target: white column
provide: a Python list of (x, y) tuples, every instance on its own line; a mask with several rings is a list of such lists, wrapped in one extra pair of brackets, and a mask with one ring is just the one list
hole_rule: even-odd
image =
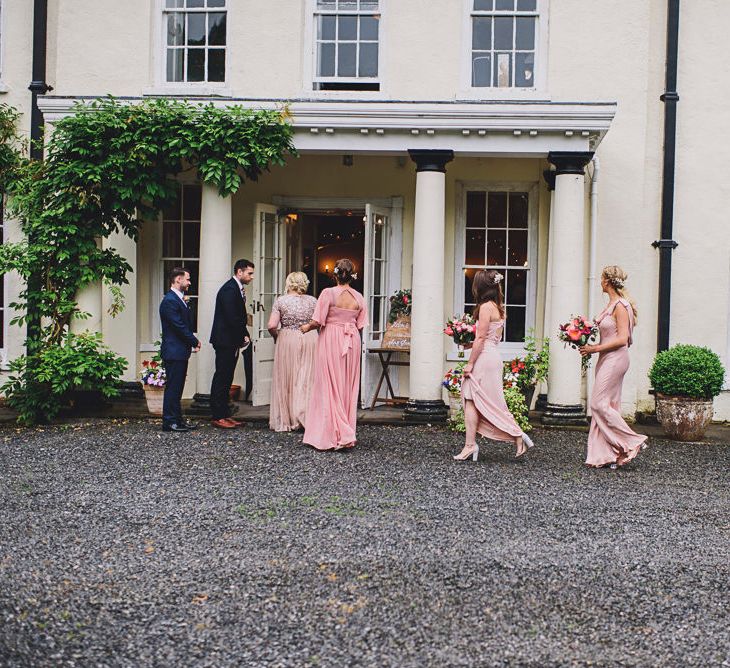
[[(100, 282), (95, 282), (85, 286), (77, 292), (76, 299), (78, 307), (80, 312), (89, 314), (89, 318), (83, 319), (75, 318), (70, 321), (70, 331), (77, 334), (86, 331), (94, 333), (102, 332), (102, 286)], [(100, 249), (102, 245), (101, 240), (97, 238), (97, 245)]]
[(553, 215), (551, 221), (550, 312), (548, 332), (551, 338), (548, 395), (548, 404), (543, 420), (549, 424), (585, 423), (585, 412), (581, 402), (581, 362), (579, 353), (570, 347), (566, 348), (558, 341), (556, 333), (560, 324), (566, 322), (570, 316), (582, 314), (585, 309), (585, 275), (584, 258), (585, 252), (584, 229), (584, 169), (593, 154), (585, 152), (551, 152), (548, 157), (549, 161), (556, 166), (555, 188), (553, 196)]
[(113, 249), (122, 256), (133, 270), (127, 274), (128, 283), (120, 287), (124, 303), (124, 309), (115, 317), (109, 314), (109, 309), (112, 303), (112, 295), (108, 289), (103, 289), (101, 297), (102, 312), (101, 317), (104, 342), (118, 354), (124, 356), (129, 366), (122, 377), (122, 381), (133, 381), (138, 380), (137, 358), (139, 350), (138, 341), (137, 277), (137, 245), (135, 241), (123, 233), (118, 232), (103, 240), (104, 249)]
[(417, 165), (413, 254), (413, 261), (410, 368), (409, 385), (409, 401), (405, 411), (408, 416), (426, 421), (444, 420), (448, 411), (442, 399), (441, 382), (443, 373), (444, 349), (443, 323), (444, 317), (444, 288), (443, 284), (445, 231), (445, 164), (453, 159), (453, 150), (412, 150), (408, 152)]
[(215, 353), (209, 341), (213, 320), (216, 296), (219, 289), (232, 275), (232, 197), (220, 197), (216, 187), (203, 183), (202, 189), (200, 255), (199, 266), (198, 331), (197, 335), (202, 344), (201, 350), (197, 355), (197, 366), (196, 387), (198, 395), (209, 395), (215, 367)]
[[(543, 322), (543, 338), (547, 337), (552, 338), (553, 332), (550, 331), (551, 323), (551, 297), (552, 293), (551, 284), (553, 241), (554, 226), (553, 222), (554, 218), (554, 202), (555, 172), (547, 170), (543, 173), (547, 184), (550, 200), (548, 228), (548, 243), (546, 264), (544, 313)], [(539, 391), (547, 393), (548, 388), (547, 378), (543, 383)]]

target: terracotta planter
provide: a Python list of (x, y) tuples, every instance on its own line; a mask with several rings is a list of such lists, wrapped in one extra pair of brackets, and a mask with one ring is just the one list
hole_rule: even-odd
[(388, 325), (383, 336), (382, 347), (397, 350), (409, 350), (411, 337), (411, 316), (400, 316), (393, 322)]
[(164, 387), (151, 386), (145, 384), (143, 386), (145, 393), (145, 397), (149, 414), (157, 416), (162, 416), (163, 412), (163, 407)]
[(712, 419), (713, 413), (713, 400), (700, 400), (686, 397), (670, 396), (657, 393), (656, 398), (656, 413), (657, 419), (662, 426), (666, 435), (674, 439), (682, 441), (693, 441), (700, 440), (703, 436)]

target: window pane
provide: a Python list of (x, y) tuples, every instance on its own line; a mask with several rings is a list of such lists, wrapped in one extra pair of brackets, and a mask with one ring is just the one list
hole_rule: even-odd
[(466, 229), (465, 257), (465, 264), (483, 266), (485, 265), (485, 231), (482, 229)]
[(353, 16), (338, 16), (338, 40), (357, 40), (357, 17)]
[(500, 227), (506, 227), (507, 215), (507, 192), (490, 192), (488, 195), (488, 205), (487, 220), (489, 228)]
[(186, 0), (186, 4), (188, 8), (200, 8), (204, 6), (204, 0)]
[(189, 271), (190, 275), (191, 284), (188, 290), (187, 294), (191, 296), (197, 296), (199, 293), (198, 286), (199, 288), (199, 262), (197, 261), (188, 260), (177, 263)]
[(165, 208), (162, 215), (164, 220), (172, 220), (179, 221), (181, 218), (181, 192), (179, 186), (178, 188), (177, 195), (174, 200), (167, 208)]
[(166, 293), (170, 289), (169, 276), (172, 269), (179, 265), (179, 260), (165, 260), (163, 263), (163, 277), (162, 294)]
[(527, 230), (510, 230), (509, 235), (509, 251), (508, 264), (511, 266), (527, 266), (528, 252), (528, 234)]
[(359, 77), (375, 77), (378, 73), (378, 43), (365, 43), (360, 44), (359, 73)]
[(505, 340), (509, 342), (521, 342), (524, 340), (525, 332), (525, 313), (526, 309), (523, 307), (518, 307), (508, 306), (507, 309), (506, 335)]
[(516, 20), (516, 49), (525, 50), (534, 50), (535, 46), (535, 19), (531, 17), (518, 17)]
[(510, 87), (511, 85), (512, 73), (511, 68), (512, 54), (501, 53), (496, 55), (494, 71), (494, 78), (497, 87)]
[(383, 280), (383, 276), (384, 262), (376, 260), (373, 264), (374, 264), (373, 271), (374, 269), (373, 284), (373, 295), (375, 296), (383, 294), (384, 286)]
[(335, 76), (335, 43), (322, 43), (319, 45), (318, 70), (318, 76)]
[(473, 22), (472, 49), (477, 50), (491, 50), (492, 34), (492, 21), (491, 17), (474, 17)]
[(200, 186), (190, 185), (183, 186), (183, 219), (189, 221), (201, 221), (201, 207), (202, 191)]
[(184, 73), (183, 70), (184, 49), (176, 48), (167, 50), (167, 81), (173, 82), (182, 81)]
[(200, 222), (185, 222), (183, 225), (183, 242), (182, 257), (195, 258), (199, 257), (200, 251)]
[(379, 0), (360, 0), (360, 10), (377, 10), (379, 7)]
[(185, 37), (184, 29), (185, 21), (184, 14), (178, 13), (168, 15), (167, 28), (167, 44), (180, 46), (184, 45)]
[(506, 285), (506, 296), (505, 294), (506, 303), (513, 306), (516, 305), (524, 306), (526, 304), (527, 288), (527, 272), (524, 270), (507, 270)]
[(506, 265), (506, 231), (502, 230), (488, 230), (487, 245), (487, 266), (495, 266)]
[(188, 14), (188, 45), (199, 46), (205, 45), (206, 29), (206, 16), (203, 12), (199, 14)]
[(509, 227), (514, 228), (528, 228), (528, 193), (523, 193), (515, 192), (509, 194)]
[(317, 0), (317, 9), (335, 9), (336, 0)]
[(372, 317), (373, 338), (377, 340), (381, 337), (375, 333), (381, 330), (381, 299), (374, 299), (373, 301), (371, 319)]
[[(379, 259), (383, 259), (383, 238), (385, 230), (385, 223), (377, 224), (377, 221), (373, 228), (374, 237), (373, 252), (374, 258)], [(382, 216), (376, 216), (376, 220), (382, 220)]]
[(532, 87), (535, 85), (534, 80), (534, 54), (530, 53), (517, 53), (515, 56), (515, 85), (518, 87)]
[(495, 9), (498, 10), (505, 10), (509, 11), (514, 10), (515, 0), (496, 0), (496, 4)]
[(328, 40), (335, 40), (336, 36), (336, 17), (329, 15), (322, 15), (318, 17), (318, 35), (319, 39)]
[(493, 10), (493, 0), (474, 0), (474, 10), (479, 11), (489, 11)]
[(188, 58), (187, 81), (204, 81), (205, 49), (191, 49), (187, 51)]
[(162, 257), (181, 257), (181, 223), (174, 221), (164, 221), (163, 226)]
[(494, 22), (494, 48), (501, 50), (511, 50), (513, 47), (513, 31), (514, 17), (495, 17)]
[(472, 57), (472, 86), (477, 87), (487, 87), (491, 86), (491, 55), (480, 53), (474, 53)]
[(166, 0), (166, 7), (169, 8), (182, 8), (184, 5), (184, 0)]
[(207, 6), (211, 8), (224, 7), (225, 7), (225, 0), (207, 0)]
[(517, 0), (517, 11), (536, 11), (536, 6), (537, 0)]
[(486, 193), (482, 191), (468, 191), (466, 198), (466, 227), (485, 227), (486, 223)]
[(225, 81), (225, 49), (211, 49), (208, 53), (208, 81), (215, 82), (221, 82)]
[(351, 77), (356, 75), (356, 44), (352, 43), (340, 43), (338, 49), (338, 62), (337, 75), (341, 77)]
[(209, 30), (208, 31), (208, 44), (216, 46), (226, 46), (226, 13), (210, 13), (208, 21)]
[(474, 304), (474, 300), (472, 292), (473, 279), (478, 269), (466, 269), (464, 272), (464, 297), (465, 311), (469, 311), (468, 305)]
[(360, 24), (360, 40), (378, 40), (378, 33), (379, 21), (374, 17), (364, 16), (359, 18)]
[(339, 9), (348, 11), (352, 11), (357, 9), (357, 0), (339, 0), (338, 7)]

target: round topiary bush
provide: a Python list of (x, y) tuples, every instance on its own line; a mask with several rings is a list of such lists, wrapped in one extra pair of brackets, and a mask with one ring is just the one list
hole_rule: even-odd
[(679, 396), (710, 400), (721, 392), (724, 380), (725, 371), (718, 355), (708, 348), (691, 345), (678, 344), (657, 354), (649, 374), (649, 378), (656, 393), (672, 396)]

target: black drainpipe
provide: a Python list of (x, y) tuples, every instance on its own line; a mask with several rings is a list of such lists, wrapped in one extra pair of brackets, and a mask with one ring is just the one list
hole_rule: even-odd
[(661, 227), (661, 238), (651, 244), (660, 251), (657, 338), (657, 351), (666, 350), (669, 346), (671, 298), (671, 273), (672, 251), (679, 245), (672, 239), (673, 231), (674, 188), (676, 143), (676, 127), (678, 94), (676, 90), (677, 84), (678, 43), (680, 0), (668, 0), (665, 93), (659, 97), (665, 105)]
[[(34, 0), (32, 81), (29, 86), (32, 96), (30, 137), (31, 135), (30, 156), (36, 160), (43, 160), (43, 117), (38, 105), (38, 96), (44, 94), (52, 89), (46, 82), (46, 54), (48, 9), (46, 0)], [(27, 303), (27, 352), (29, 357), (40, 339), (41, 331), (41, 323), (39, 305), (30, 297)], [(40, 288), (40, 276), (35, 272), (29, 278), (28, 288), (31, 294)]]

